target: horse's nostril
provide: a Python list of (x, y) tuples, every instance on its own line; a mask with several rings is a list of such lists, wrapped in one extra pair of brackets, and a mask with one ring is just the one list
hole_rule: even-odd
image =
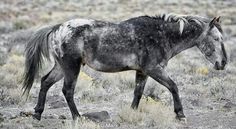
[(223, 67), (227, 64), (226, 60), (222, 60), (221, 63), (222, 68)]
[(222, 59), (221, 64), (217, 61), (215, 64), (214, 68), (217, 70), (224, 70), (224, 68), (227, 62), (224, 60), (223, 61)]
[(225, 60), (221, 60), (223, 61), (221, 62), (222, 66), (225, 66), (227, 62)]
[(214, 68), (217, 70), (219, 70), (219, 62), (216, 62)]

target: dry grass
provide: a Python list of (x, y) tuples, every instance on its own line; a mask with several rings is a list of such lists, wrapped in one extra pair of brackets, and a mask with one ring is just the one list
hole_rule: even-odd
[(20, 101), (19, 97), (21, 93), (20, 91), (21, 87), (20, 89), (21, 78), (23, 73), (23, 60), (24, 60), (23, 56), (18, 55), (14, 54), (12, 54), (7, 61), (7, 63), (0, 67), (0, 78), (1, 96), (1, 101), (4, 102), (13, 103), (17, 103)]
[(77, 84), (75, 91), (75, 93), (80, 100), (86, 102), (92, 102), (96, 101), (97, 102), (101, 100), (104, 101), (108, 101), (114, 97), (118, 94), (125, 92), (128, 89), (133, 89), (134, 87), (134, 76), (133, 72), (128, 72), (116, 73), (110, 74), (112, 73), (102, 73), (100, 77), (100, 79), (94, 80), (85, 73), (83, 72), (81, 72), (78, 79)]
[(135, 125), (142, 124), (145, 114), (146, 113), (139, 112), (141, 111), (131, 109), (130, 106), (123, 106), (121, 109), (121, 110), (118, 115), (119, 115), (119, 123), (127, 123)]
[(10, 88), (17, 88), (20, 83), (23, 72), (24, 66), (24, 60), (23, 56), (15, 55), (14, 54), (10, 56), (6, 64), (1, 67), (0, 68), (0, 72), (1, 70), (0, 76), (1, 80), (0, 85), (3, 86)]
[(91, 78), (83, 72), (80, 72), (79, 79), (78, 77), (77, 85), (75, 90), (75, 94), (79, 96), (75, 96), (79, 98), (80, 98), (81, 101), (86, 102), (90, 102), (97, 101), (99, 97), (100, 99), (102, 96), (103, 91), (104, 93), (104, 89), (101, 87), (99, 87), (95, 85), (93, 85), (93, 81), (92, 78)]
[(131, 109), (129, 105), (123, 105), (118, 115), (119, 116), (118, 121), (120, 123), (126, 123), (138, 126), (143, 126), (147, 128), (151, 128), (149, 127), (156, 128), (172, 128), (175, 123), (175, 113), (174, 115), (173, 110), (170, 109), (170, 107), (165, 106), (160, 102), (156, 102), (150, 99), (147, 101), (144, 99), (142, 99), (139, 106), (138, 110), (135, 110)]
[(63, 124), (65, 125), (62, 125), (62, 129), (101, 129), (100, 125), (99, 124), (87, 119), (83, 117), (75, 121), (67, 121)]
[(40, 121), (35, 120), (30, 117), (18, 117), (16, 118), (11, 120), (11, 122), (7, 121), (0, 125), (0, 128), (19, 129), (56, 129), (101, 129), (100, 125), (99, 124), (92, 121), (88, 120), (84, 118), (79, 119), (75, 121), (71, 120), (67, 120), (49, 119), (43, 119)]
[(14, 55), (14, 54), (10, 56), (6, 64), (1, 67), (0, 66), (1, 74), (0, 72), (1, 80), (2, 80), (0, 84), (1, 86), (12, 87), (18, 87), (18, 86), (20, 83), (23, 72), (24, 66), (24, 60), (23, 56), (18, 55)]
[(196, 69), (196, 73), (204, 75), (208, 75), (209, 73), (209, 71), (207, 67), (200, 67)]

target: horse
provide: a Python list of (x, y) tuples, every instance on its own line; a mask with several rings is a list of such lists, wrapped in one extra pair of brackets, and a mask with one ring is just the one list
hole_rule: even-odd
[(215, 17), (212, 19), (195, 15), (162, 14), (164, 15), (148, 16), (149, 15), (135, 17), (116, 23), (106, 21), (89, 19), (73, 19), (60, 24), (45, 27), (40, 29), (33, 34), (26, 45), (25, 52), (25, 67), (23, 85), (23, 93), (28, 95), (33, 84), (36, 75), (39, 71), (43, 62), (43, 58), (49, 59), (53, 57), (55, 64), (49, 73), (42, 77), (41, 82), (41, 86), (35, 111), (33, 115), (34, 119), (40, 120), (44, 110), (46, 94), (51, 86), (58, 81), (64, 78), (64, 82), (62, 90), (72, 115), (73, 121), (82, 115), (80, 115), (74, 102), (74, 91), (78, 76), (80, 71), (81, 65), (87, 65), (95, 70), (105, 72), (119, 72), (129, 70), (135, 70), (136, 72), (134, 95), (131, 106), (133, 109), (137, 109), (148, 77), (152, 78), (168, 89), (172, 95), (174, 103), (174, 111), (178, 120), (186, 120), (176, 83), (171, 79), (166, 71), (166, 67), (169, 60), (180, 52), (193, 47), (197, 47), (209, 62), (214, 65), (214, 69), (222, 71), (227, 63), (227, 54), (223, 42), (223, 32), (219, 21), (220, 17)]

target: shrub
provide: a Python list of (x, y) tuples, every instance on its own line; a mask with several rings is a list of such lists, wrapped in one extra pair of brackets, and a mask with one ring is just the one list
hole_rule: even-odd
[(196, 69), (196, 73), (204, 75), (208, 75), (209, 71), (207, 67), (200, 67)]
[(27, 28), (27, 24), (23, 21), (18, 21), (20, 20), (14, 22), (14, 29), (17, 30), (26, 29)]
[(24, 65), (23, 60), (24, 60), (23, 56), (18, 55), (14, 55), (14, 54), (10, 56), (6, 64), (1, 67), (0, 68), (1, 73), (0, 74), (1, 82), (0, 80), (0, 85), (3, 86), (10, 88), (17, 88), (19, 86), (22, 76), (24, 68)]
[(122, 104), (121, 109), (118, 114), (119, 117), (118, 120), (119, 123), (127, 123), (136, 125), (140, 126), (144, 126), (148, 128), (152, 127), (157, 128), (170, 128), (173, 126), (174, 126), (175, 115), (173, 111), (168, 107), (164, 105), (160, 102), (150, 101), (146, 101), (145, 99), (141, 99), (141, 101), (138, 110), (135, 110), (131, 109), (129, 105), (123, 105)]
[(99, 124), (87, 119), (83, 117), (81, 117), (81, 118), (75, 121), (69, 121), (67, 120), (64, 124), (63, 126), (62, 124), (62, 129), (101, 129), (100, 125)]
[(24, 60), (23, 56), (12, 54), (4, 65), (0, 67), (0, 86), (2, 90), (1, 92), (1, 96), (0, 97), (2, 102), (9, 103), (17, 103), (19, 102), (20, 90), (21, 89), (20, 85), (23, 72), (23, 60)]

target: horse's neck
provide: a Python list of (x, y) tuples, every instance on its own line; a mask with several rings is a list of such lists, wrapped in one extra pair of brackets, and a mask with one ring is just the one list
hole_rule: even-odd
[(199, 37), (201, 34), (203, 30), (197, 26), (195, 25), (197, 24), (191, 25), (192, 24), (187, 24), (185, 27), (185, 28), (182, 35), (183, 36), (180, 41), (176, 43), (173, 43), (169, 46), (171, 46), (169, 56), (170, 54), (169, 58), (170, 58), (185, 50), (193, 47), (196, 46), (196, 42)]
[(197, 44), (193, 42), (189, 42), (187, 43), (183, 41), (184, 42), (181, 42), (172, 47), (170, 51), (170, 57), (168, 58), (171, 58), (183, 51), (190, 48), (194, 47), (194, 46)]

